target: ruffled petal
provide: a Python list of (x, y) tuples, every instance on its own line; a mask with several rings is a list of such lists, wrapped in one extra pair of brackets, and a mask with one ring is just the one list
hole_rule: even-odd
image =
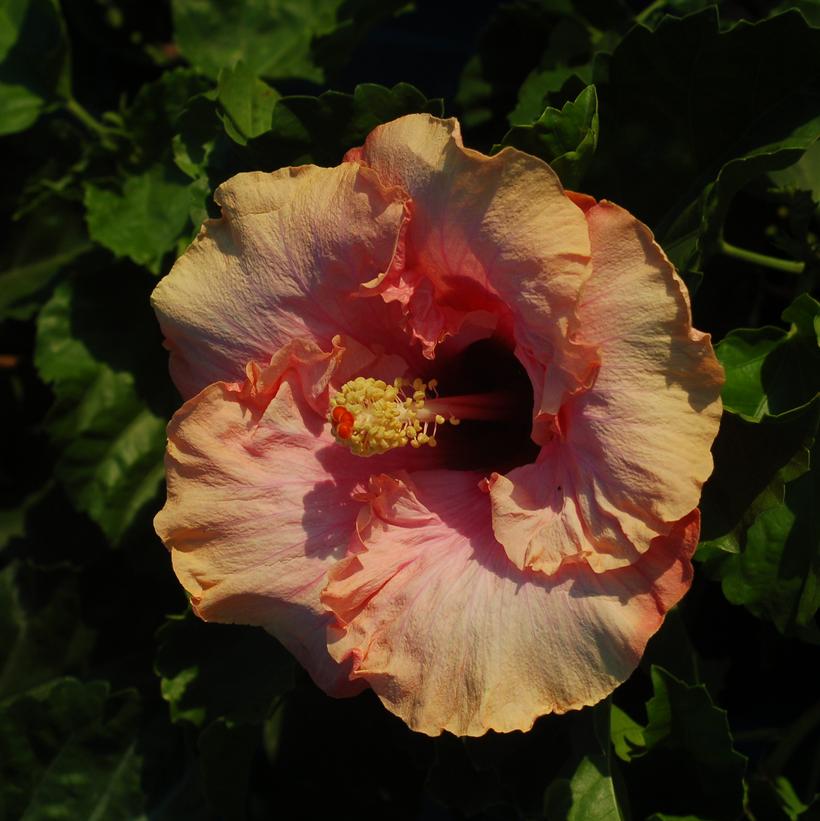
[(329, 630), (329, 651), (340, 663), (351, 662), (353, 679), (366, 679), (385, 705), (414, 729), (434, 736), (445, 730), (460, 735), (480, 735), (488, 731), (528, 730), (538, 715), (560, 713), (598, 702), (627, 677), (637, 664), (649, 637), (659, 628), (665, 614), (689, 587), (692, 571), (689, 559), (698, 540), (699, 516), (694, 510), (629, 567), (596, 575), (585, 563), (566, 567), (550, 578), (514, 569), (493, 535), (488, 497), (478, 487), (478, 474), (435, 471), (372, 478), (367, 498), (369, 504), (358, 520), (358, 545), (332, 571), (323, 600), (336, 614), (339, 622)]
[[(598, 349), (602, 364), (593, 390), (577, 398), (567, 439), (585, 470), (594, 466), (597, 480), (614, 509), (625, 514), (620, 521), (643, 551), (651, 538), (697, 504), (703, 484), (712, 471), (711, 446), (719, 428), (723, 371), (715, 355), (708, 335), (693, 329), (687, 290), (647, 228), (624, 209), (606, 201), (587, 211), (595, 273), (583, 290), (578, 308), (578, 325), (584, 340)], [(646, 523), (646, 529), (633, 523), (636, 517)]]
[(592, 250), (593, 273), (581, 290), (572, 339), (597, 352), (598, 361), (590, 388), (567, 397), (556, 422), (560, 440), (544, 448), (537, 464), (517, 468), (503, 477), (494, 476), (491, 483), (495, 534), (517, 566), (552, 574), (565, 561), (584, 560), (599, 573), (632, 563), (647, 550), (655, 537), (668, 533), (675, 522), (697, 505), (702, 485), (713, 469), (710, 448), (718, 429), (721, 410), (722, 371), (706, 335), (692, 329), (687, 291), (647, 229), (629, 213), (605, 201), (594, 206), (586, 203)]
[[(265, 368), (251, 362), (245, 382), (213, 384), (184, 404), (169, 423), (166, 462), (168, 493), (166, 505), (155, 519), (156, 530), (172, 553), (173, 566), (184, 588), (190, 593), (192, 608), (205, 620), (263, 625), (294, 653), (320, 686), (336, 696), (361, 690), (328, 655), (325, 636), (328, 616), (318, 599), (329, 567), (345, 555), (361, 505), (353, 498), (366, 487), (371, 470), (394, 469), (398, 457), (388, 454), (369, 460), (358, 458), (335, 443), (327, 425), (328, 385), (358, 375), (359, 370), (382, 372), (388, 379), (402, 374), (406, 366), (400, 358), (377, 355), (353, 339), (336, 339), (331, 352), (322, 351), (311, 340), (297, 339), (276, 353)], [(411, 455), (417, 460), (437, 457), (432, 453)]]
[(406, 348), (406, 339), (399, 328), (401, 312), (355, 296), (361, 284), (387, 270), (397, 252), (402, 225), (406, 219), (406, 195), (396, 188), (386, 188), (372, 171), (349, 163), (330, 169), (307, 166), (269, 173), (240, 173), (216, 189), (215, 200), (222, 208), (222, 219), (206, 221), (197, 238), (153, 292), (152, 301), (171, 352), (171, 374), (182, 394), (188, 398), (211, 382), (242, 380), (244, 367), (250, 361), (266, 363), (275, 351), (295, 337), (309, 337), (325, 349), (339, 332), (390, 348)]
[(449, 335), (457, 333), (465, 316), (475, 311), (494, 311), (502, 324), (512, 323), (516, 353), (528, 368), (534, 367), (536, 416), (556, 413), (561, 400), (554, 393), (575, 392), (589, 380), (595, 353), (567, 340), (568, 324), (583, 281), (589, 274), (590, 239), (582, 210), (566, 196), (557, 177), (545, 162), (510, 147), (491, 157), (463, 146), (458, 122), (420, 114), (403, 117), (374, 129), (363, 146), (348, 153), (345, 158), (372, 167), (387, 184), (401, 187), (412, 199), (411, 216), (403, 236), (405, 248), (397, 266), (366, 285), (388, 301), (398, 301), (403, 307), (410, 332), (421, 341), (426, 356), (433, 357), (436, 346)]

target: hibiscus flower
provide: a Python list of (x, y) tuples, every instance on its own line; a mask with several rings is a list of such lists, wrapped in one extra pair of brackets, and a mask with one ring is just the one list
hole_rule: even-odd
[(171, 353), (171, 374), (186, 401), (168, 426), (167, 501), (155, 522), (195, 612), (205, 620), (260, 625), (281, 640), (326, 692), (340, 697), (371, 687), (387, 708), (421, 733), (470, 735), (529, 728), (538, 716), (594, 705), (629, 676), (667, 612), (690, 587), (700, 488), (712, 469), (710, 447), (719, 425), (722, 374), (707, 336), (693, 329), (686, 289), (645, 226), (614, 204), (566, 191), (545, 162), (509, 147), (490, 157), (463, 146), (457, 121), (414, 114), (378, 127), (334, 169), (308, 166), (235, 176), (215, 192), (223, 217), (208, 222), (154, 293), (153, 302)]

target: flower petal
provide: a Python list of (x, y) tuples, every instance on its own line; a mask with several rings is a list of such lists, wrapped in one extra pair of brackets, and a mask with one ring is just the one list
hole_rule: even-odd
[(601, 573), (633, 562), (648, 549), (656, 536), (668, 533), (673, 524), (698, 504), (701, 488), (712, 469), (710, 447), (717, 432), (721, 411), (722, 372), (707, 335), (693, 330), (686, 289), (646, 227), (627, 212), (604, 201), (586, 210), (592, 245), (592, 275), (582, 287), (573, 334), (581, 344), (596, 350), (599, 363), (592, 387), (569, 398), (558, 417), (562, 441), (544, 448), (537, 464), (520, 467), (491, 481), (495, 533), (516, 565), (552, 574), (563, 561), (583, 559)]
[(590, 241), (583, 211), (566, 196), (555, 173), (543, 161), (510, 147), (491, 157), (463, 146), (458, 122), (420, 114), (403, 117), (374, 129), (363, 147), (349, 151), (345, 158), (371, 166), (388, 185), (400, 186), (413, 199), (404, 237), (405, 251), (388, 274), (367, 284), (387, 300), (401, 303), (412, 334), (422, 341), (426, 356), (432, 357), (437, 344), (457, 331), (471, 311), (496, 312), (509, 335), (512, 321), (517, 355), (529, 369), (534, 366), (536, 414), (555, 414), (561, 401), (554, 393), (573, 392), (589, 379), (592, 352), (566, 341), (567, 326), (582, 284), (589, 274)]
[(362, 460), (335, 443), (326, 420), (329, 386), (366, 372), (383, 374), (387, 380), (403, 374), (407, 367), (400, 357), (377, 355), (354, 339), (337, 337), (330, 352), (321, 351), (311, 340), (296, 339), (275, 354), (266, 368), (250, 362), (245, 382), (212, 384), (182, 406), (169, 423), (166, 462), (168, 493), (165, 506), (155, 518), (155, 529), (171, 552), (174, 568), (197, 614), (205, 620), (260, 625), (276, 636), (305, 666), (319, 686), (334, 695), (350, 694), (363, 688), (329, 657), (326, 644), (327, 611), (318, 601), (329, 568), (345, 555), (362, 505), (353, 497), (364, 490), (372, 470), (392, 470), (398, 462), (435, 465), (439, 455), (430, 449), (407, 456), (390, 454)]
[(699, 521), (697, 510), (676, 524), (668, 536), (655, 539), (650, 550), (631, 566), (599, 575), (583, 564), (566, 567), (553, 578), (514, 569), (493, 535), (488, 497), (477, 487), (477, 474), (431, 471), (402, 476), (379, 476), (370, 481), (369, 505), (358, 521), (359, 545), (332, 570), (323, 600), (338, 616), (338, 624), (329, 630), (330, 653), (341, 662), (352, 662), (354, 679), (365, 679), (388, 708), (417, 730), (435, 736), (445, 729), (459, 735), (480, 735), (487, 731), (527, 730), (538, 716), (552, 712), (560, 713), (598, 702), (631, 673), (665, 613), (689, 587), (692, 571), (689, 559), (698, 539)]
[(406, 215), (406, 197), (400, 190), (385, 188), (372, 171), (349, 163), (330, 169), (306, 166), (273, 172), (239, 174), (219, 187), (214, 198), (222, 207), (222, 219), (206, 221), (197, 238), (153, 292), (152, 301), (171, 352), (171, 373), (183, 396), (190, 397), (210, 382), (240, 380), (249, 361), (268, 362), (272, 354), (294, 337), (311, 337), (324, 349), (338, 332), (387, 346), (393, 341), (407, 342), (398, 328), (400, 312), (355, 296), (359, 286), (390, 267)]

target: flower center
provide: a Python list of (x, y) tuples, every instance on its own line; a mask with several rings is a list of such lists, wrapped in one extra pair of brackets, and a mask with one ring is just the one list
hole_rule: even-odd
[(418, 378), (413, 380), (398, 378), (390, 385), (379, 379), (359, 377), (344, 384), (331, 400), (331, 407), (328, 417), (337, 442), (346, 446), (357, 456), (370, 456), (408, 445), (415, 448), (425, 446), (436, 447), (438, 428), (446, 424), (459, 425), (462, 419), (485, 420), (507, 419), (515, 409), (510, 397), (500, 393), (470, 394), (442, 398), (438, 395), (436, 378), (425, 382)]

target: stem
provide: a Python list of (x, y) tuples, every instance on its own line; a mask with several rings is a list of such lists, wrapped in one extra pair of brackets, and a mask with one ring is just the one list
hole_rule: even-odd
[(81, 123), (87, 128), (99, 136), (102, 144), (109, 148), (113, 147), (114, 143), (111, 137), (113, 131), (99, 121), (73, 97), (69, 97), (65, 103), (66, 110), (70, 113)]
[(817, 702), (813, 707), (803, 714), (789, 726), (782, 738), (765, 763), (765, 772), (772, 777), (779, 775), (785, 765), (793, 755), (800, 744), (815, 728), (820, 722), (820, 702)]
[(719, 246), (720, 252), (727, 256), (753, 264), (779, 271), (792, 274), (801, 274), (805, 269), (805, 262), (786, 260), (755, 252), (734, 245), (721, 238)]
[(635, 16), (635, 23), (643, 24), (655, 11), (662, 8), (667, 4), (667, 0), (655, 0), (651, 3)]

